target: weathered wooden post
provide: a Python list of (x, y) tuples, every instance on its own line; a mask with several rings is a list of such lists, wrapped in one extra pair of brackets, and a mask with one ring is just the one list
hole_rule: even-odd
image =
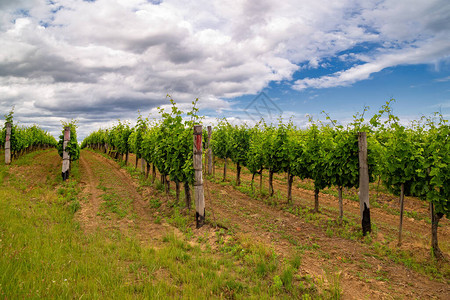
[(65, 128), (64, 126), (64, 131), (63, 150), (63, 154), (62, 171), (62, 175), (63, 181), (67, 180), (69, 176), (70, 158), (68, 151), (66, 151), (66, 148), (70, 139), (70, 128), (71, 127), (67, 126)]
[(193, 146), (193, 163), (195, 179), (194, 184), (195, 201), (196, 209), (196, 227), (199, 228), (203, 226), (205, 218), (205, 206), (203, 185), (202, 176), (202, 125), (194, 125)]
[(4, 125), (6, 125), (6, 129), (5, 148), (5, 164), (8, 165), (11, 163), (11, 143), (10, 139), (11, 133), (11, 123), (8, 122)]
[(212, 157), (211, 140), (212, 128), (213, 127), (209, 126), (207, 128), (208, 133), (207, 146), (208, 167), (207, 171), (208, 175), (211, 175), (212, 173)]
[(371, 233), (370, 209), (369, 202), (369, 175), (368, 171), (367, 148), (367, 141), (366, 132), (359, 132), (358, 135), (359, 159), (359, 189), (360, 211), (363, 233), (364, 237), (367, 233), (367, 232)]

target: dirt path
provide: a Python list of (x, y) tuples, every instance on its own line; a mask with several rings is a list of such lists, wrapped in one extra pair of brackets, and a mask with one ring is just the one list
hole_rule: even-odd
[(95, 230), (99, 225), (100, 218), (97, 215), (99, 211), (101, 191), (97, 187), (99, 183), (97, 178), (95, 177), (91, 168), (86, 160), (84, 153), (80, 157), (80, 165), (82, 174), (81, 179), (82, 177), (81, 183), (84, 187), (84, 192), (86, 195), (86, 200), (81, 205), (81, 209), (78, 211), (77, 216), (82, 224), (84, 225), (84, 230), (87, 232), (91, 232)]
[[(80, 171), (82, 175), (83, 194), (86, 200), (81, 203), (81, 210), (77, 213), (80, 221), (86, 232), (91, 232), (99, 226), (114, 229), (118, 229), (127, 234), (135, 236), (142, 242), (148, 242), (157, 244), (162, 236), (168, 232), (176, 229), (163, 222), (162, 224), (155, 224), (153, 216), (154, 212), (149, 206), (148, 203), (137, 190), (137, 185), (131, 177), (125, 170), (121, 169), (119, 165), (111, 160), (91, 151), (82, 151), (80, 159)], [(118, 196), (116, 197), (125, 203), (118, 204), (123, 206), (123, 210), (126, 211), (126, 216), (120, 217), (106, 209), (105, 195), (110, 196)], [(127, 202), (129, 206), (124, 206)]]

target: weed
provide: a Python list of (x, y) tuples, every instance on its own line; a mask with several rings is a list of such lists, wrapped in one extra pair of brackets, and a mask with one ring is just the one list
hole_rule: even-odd
[(175, 207), (174, 207), (172, 215), (169, 217), (168, 222), (173, 225), (175, 226), (184, 232), (186, 232), (187, 228), (187, 226), (189, 223), (189, 216), (183, 216), (180, 211), (182, 209)]
[(290, 289), (292, 285), (293, 277), (293, 273), (294, 273), (292, 268), (289, 267), (283, 271), (280, 277), (281, 281), (282, 281), (283, 285), (286, 289)]
[(155, 217), (154, 223), (157, 224), (161, 224), (162, 218), (161, 220), (161, 215), (160, 217), (159, 215)]
[(262, 278), (266, 276), (269, 270), (268, 271), (268, 267), (264, 261), (261, 261), (257, 263), (255, 271), (258, 276)]
[(340, 299), (342, 294), (342, 290), (340, 286), (340, 278), (341, 272), (331, 272), (327, 271), (325, 272), (327, 280), (329, 283), (328, 287), (325, 290), (325, 298), (330, 299)]
[(326, 231), (326, 235), (329, 237), (333, 237), (334, 233), (333, 234), (333, 229), (329, 227), (328, 227)]
[(101, 207), (106, 210), (105, 211), (117, 214), (120, 218), (124, 218), (128, 213), (128, 209), (129, 205), (132, 201), (128, 199), (121, 199), (121, 197), (114, 192), (111, 193), (107, 193), (102, 195), (102, 197), (105, 201), (101, 204)]
[(151, 198), (149, 201), (149, 205), (151, 208), (155, 208), (156, 209), (160, 207), (161, 205), (161, 203), (159, 199), (157, 198)]
[(297, 254), (293, 256), (290, 261), (290, 265), (296, 270), (298, 270), (299, 269), (301, 265), (301, 261), (302, 259), (300, 255)]

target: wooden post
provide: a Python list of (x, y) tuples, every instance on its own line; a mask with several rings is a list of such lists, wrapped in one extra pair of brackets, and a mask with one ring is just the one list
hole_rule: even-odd
[(202, 176), (202, 125), (194, 125), (193, 144), (193, 163), (195, 178), (194, 185), (194, 189), (196, 212), (196, 227), (199, 228), (203, 226), (205, 218), (205, 206), (203, 185)]
[(70, 139), (70, 127), (66, 126), (68, 127), (64, 127), (64, 131), (63, 150), (63, 154), (62, 171), (62, 175), (63, 181), (67, 180), (69, 176), (70, 158), (69, 154), (66, 150), (67, 145)]
[(359, 159), (359, 189), (360, 211), (363, 233), (364, 237), (367, 233), (367, 232), (371, 233), (370, 209), (369, 200), (369, 175), (368, 171), (367, 148), (367, 141), (366, 132), (359, 132), (358, 135)]
[(207, 170), (208, 175), (211, 175), (212, 173), (212, 151), (210, 142), (211, 140), (212, 129), (211, 126), (208, 126), (207, 128), (208, 134), (207, 145), (208, 153), (207, 151), (208, 163), (208, 172)]
[(5, 164), (8, 165), (11, 163), (11, 144), (10, 140), (11, 132), (11, 123), (8, 122), (4, 125), (6, 125), (6, 130), (5, 149)]
[(399, 233), (398, 242), (398, 246), (401, 246), (402, 236), (402, 225), (403, 221), (404, 203), (404, 183), (401, 184), (400, 201), (400, 216)]

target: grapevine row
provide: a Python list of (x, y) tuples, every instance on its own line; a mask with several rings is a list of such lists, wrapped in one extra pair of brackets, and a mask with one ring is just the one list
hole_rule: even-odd
[[(336, 187), (339, 195), (340, 221), (343, 217), (342, 194), (343, 188), (359, 188), (358, 132), (367, 132), (369, 178), (372, 183), (377, 177), (392, 193), (401, 195), (401, 203), (405, 195), (416, 196), (429, 202), (432, 213), (432, 246), (436, 257), (441, 256), (437, 241), (437, 228), (439, 220), (450, 212), (450, 129), (447, 121), (440, 115), (422, 119), (406, 126), (391, 113), (390, 100), (384, 107), (368, 121), (364, 119), (364, 113), (355, 115), (353, 121), (345, 126), (339, 125), (327, 115), (328, 124), (310, 119), (308, 128), (304, 129), (295, 127), (292, 122), (269, 125), (262, 122), (252, 127), (245, 125), (232, 125), (221, 119), (212, 131), (211, 147), (215, 157), (224, 160), (224, 179), (225, 181), (228, 159), (236, 164), (236, 185), (240, 184), (241, 167), (246, 167), (252, 175), (252, 189), (255, 176), (259, 174), (262, 181), (262, 171), (267, 170), (269, 174), (269, 194), (274, 195), (273, 176), (277, 173), (286, 173), (288, 182), (287, 201), (292, 202), (292, 185), (294, 177), (311, 179), (314, 183), (315, 212), (319, 211), (319, 191), (325, 188)], [(199, 118), (195, 106), (188, 116), (188, 121), (172, 100), (172, 109), (168, 112), (161, 109), (159, 117), (152, 120), (144, 119), (141, 115), (134, 127), (125, 122), (119, 122), (111, 128), (94, 132), (83, 141), (82, 146), (106, 150), (118, 159), (130, 152), (136, 154), (136, 159), (143, 158), (147, 163), (147, 177), (151, 163), (154, 175), (157, 168), (168, 190), (170, 181), (175, 181), (178, 201), (180, 184), (184, 184), (186, 199), (186, 205), (190, 208), (189, 185), (193, 183), (192, 150), (192, 128)]]
[(6, 134), (6, 125), (7, 123), (11, 124), (10, 146), (12, 157), (17, 159), (22, 153), (33, 151), (37, 149), (42, 149), (50, 147), (55, 147), (57, 143), (54, 137), (47, 132), (36, 125), (30, 126), (20, 126), (14, 123), (13, 116), (13, 109), (5, 116), (5, 126), (1, 129), (0, 144), (1, 148), (5, 148)]
[(176, 198), (179, 202), (181, 185), (183, 185), (185, 192), (185, 200), (187, 208), (191, 208), (190, 186), (194, 181), (194, 173), (192, 151), (192, 147), (193, 125), (198, 122), (197, 109), (193, 101), (193, 110), (187, 113), (189, 120), (183, 120), (184, 113), (176, 107), (175, 103), (171, 100), (172, 106), (170, 112), (160, 108), (159, 112), (162, 119), (149, 120), (139, 116), (136, 126), (132, 127), (127, 123), (120, 121), (110, 129), (101, 129), (92, 133), (83, 140), (81, 147), (89, 147), (107, 152), (115, 158), (122, 159), (123, 155), (126, 155), (126, 164), (128, 161), (128, 152), (136, 154), (136, 163), (141, 158), (147, 162), (147, 177), (148, 175), (149, 165), (153, 164), (153, 180), (157, 168), (161, 176), (161, 181), (166, 187), (167, 193), (170, 187), (170, 181), (175, 182), (176, 190)]

